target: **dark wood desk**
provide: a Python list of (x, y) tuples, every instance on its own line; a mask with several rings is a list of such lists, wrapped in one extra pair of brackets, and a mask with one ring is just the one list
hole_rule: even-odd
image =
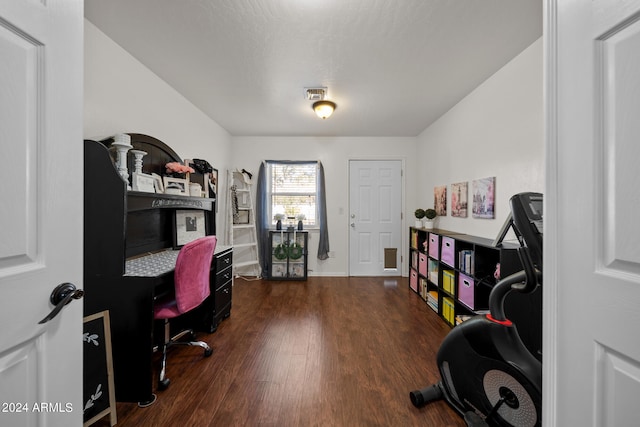
[[(110, 310), (112, 347), (116, 400), (143, 403), (153, 401), (152, 352), (154, 341), (153, 301), (156, 296), (173, 290), (173, 269), (147, 277), (128, 275), (126, 269), (127, 259), (173, 247), (175, 209), (191, 209), (205, 211), (206, 234), (215, 234), (215, 199), (127, 191), (127, 184), (118, 174), (108, 150), (109, 140), (100, 142), (87, 140), (84, 144), (84, 288), (84, 315)], [(183, 162), (169, 147), (154, 138), (138, 134), (131, 134), (134, 148), (149, 152), (150, 164), (142, 171), (161, 174), (165, 163), (172, 161)], [(209, 318), (198, 320), (198, 329), (213, 331), (218, 324), (213, 325), (215, 300), (211, 297), (203, 306), (202, 310)], [(212, 296), (215, 292), (216, 263), (212, 264)], [(220, 245), (217, 252), (230, 250)]]

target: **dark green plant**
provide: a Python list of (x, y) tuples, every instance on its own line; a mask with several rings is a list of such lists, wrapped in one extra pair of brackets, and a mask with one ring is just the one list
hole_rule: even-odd
[(416, 209), (414, 213), (416, 218), (419, 219), (420, 219), (424, 218), (426, 213), (424, 209), (419, 208), (417, 209)]
[(437, 212), (433, 209), (429, 208), (424, 211), (425, 217), (430, 220), (434, 219), (437, 215)]

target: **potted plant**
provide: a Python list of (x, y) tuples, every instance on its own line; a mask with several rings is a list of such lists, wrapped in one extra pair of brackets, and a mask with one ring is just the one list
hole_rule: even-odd
[(274, 215), (274, 220), (276, 220), (276, 230), (282, 230), (282, 220), (286, 218), (286, 216), (285, 215), (281, 213), (278, 213)]
[(431, 229), (433, 228), (434, 219), (436, 218), (437, 214), (437, 212), (433, 209), (429, 208), (424, 211), (425, 213), (425, 218), (426, 218), (423, 222), (423, 224), (424, 228)]
[(423, 225), (422, 220), (425, 216), (426, 214), (425, 210), (421, 208), (419, 208), (415, 210), (414, 214), (416, 218), (415, 227), (420, 228), (422, 228)]

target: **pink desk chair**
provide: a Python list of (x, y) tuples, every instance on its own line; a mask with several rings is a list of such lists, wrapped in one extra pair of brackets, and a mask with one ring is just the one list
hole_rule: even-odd
[(216, 236), (207, 236), (193, 241), (183, 246), (177, 257), (174, 275), (175, 293), (156, 302), (154, 308), (154, 320), (164, 320), (164, 342), (162, 346), (162, 361), (158, 387), (161, 391), (169, 387), (170, 381), (166, 376), (166, 368), (167, 348), (173, 345), (180, 345), (199, 346), (204, 348), (204, 357), (212, 355), (212, 350), (207, 343), (200, 341), (177, 341), (188, 333), (195, 340), (195, 333), (191, 330), (185, 330), (171, 338), (169, 319), (175, 318), (196, 308), (210, 295), (210, 275), (211, 263), (217, 241)]

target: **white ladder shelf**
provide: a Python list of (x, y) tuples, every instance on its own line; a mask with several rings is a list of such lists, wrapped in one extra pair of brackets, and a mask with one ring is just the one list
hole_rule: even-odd
[(257, 240), (255, 212), (252, 199), (251, 189), (252, 185), (248, 179), (248, 175), (236, 169), (237, 170), (229, 170), (227, 175), (228, 191), (227, 209), (228, 211), (227, 220), (228, 242), (233, 248), (233, 267), (235, 276), (250, 276), (261, 277), (261, 268), (259, 260), (259, 250)]

